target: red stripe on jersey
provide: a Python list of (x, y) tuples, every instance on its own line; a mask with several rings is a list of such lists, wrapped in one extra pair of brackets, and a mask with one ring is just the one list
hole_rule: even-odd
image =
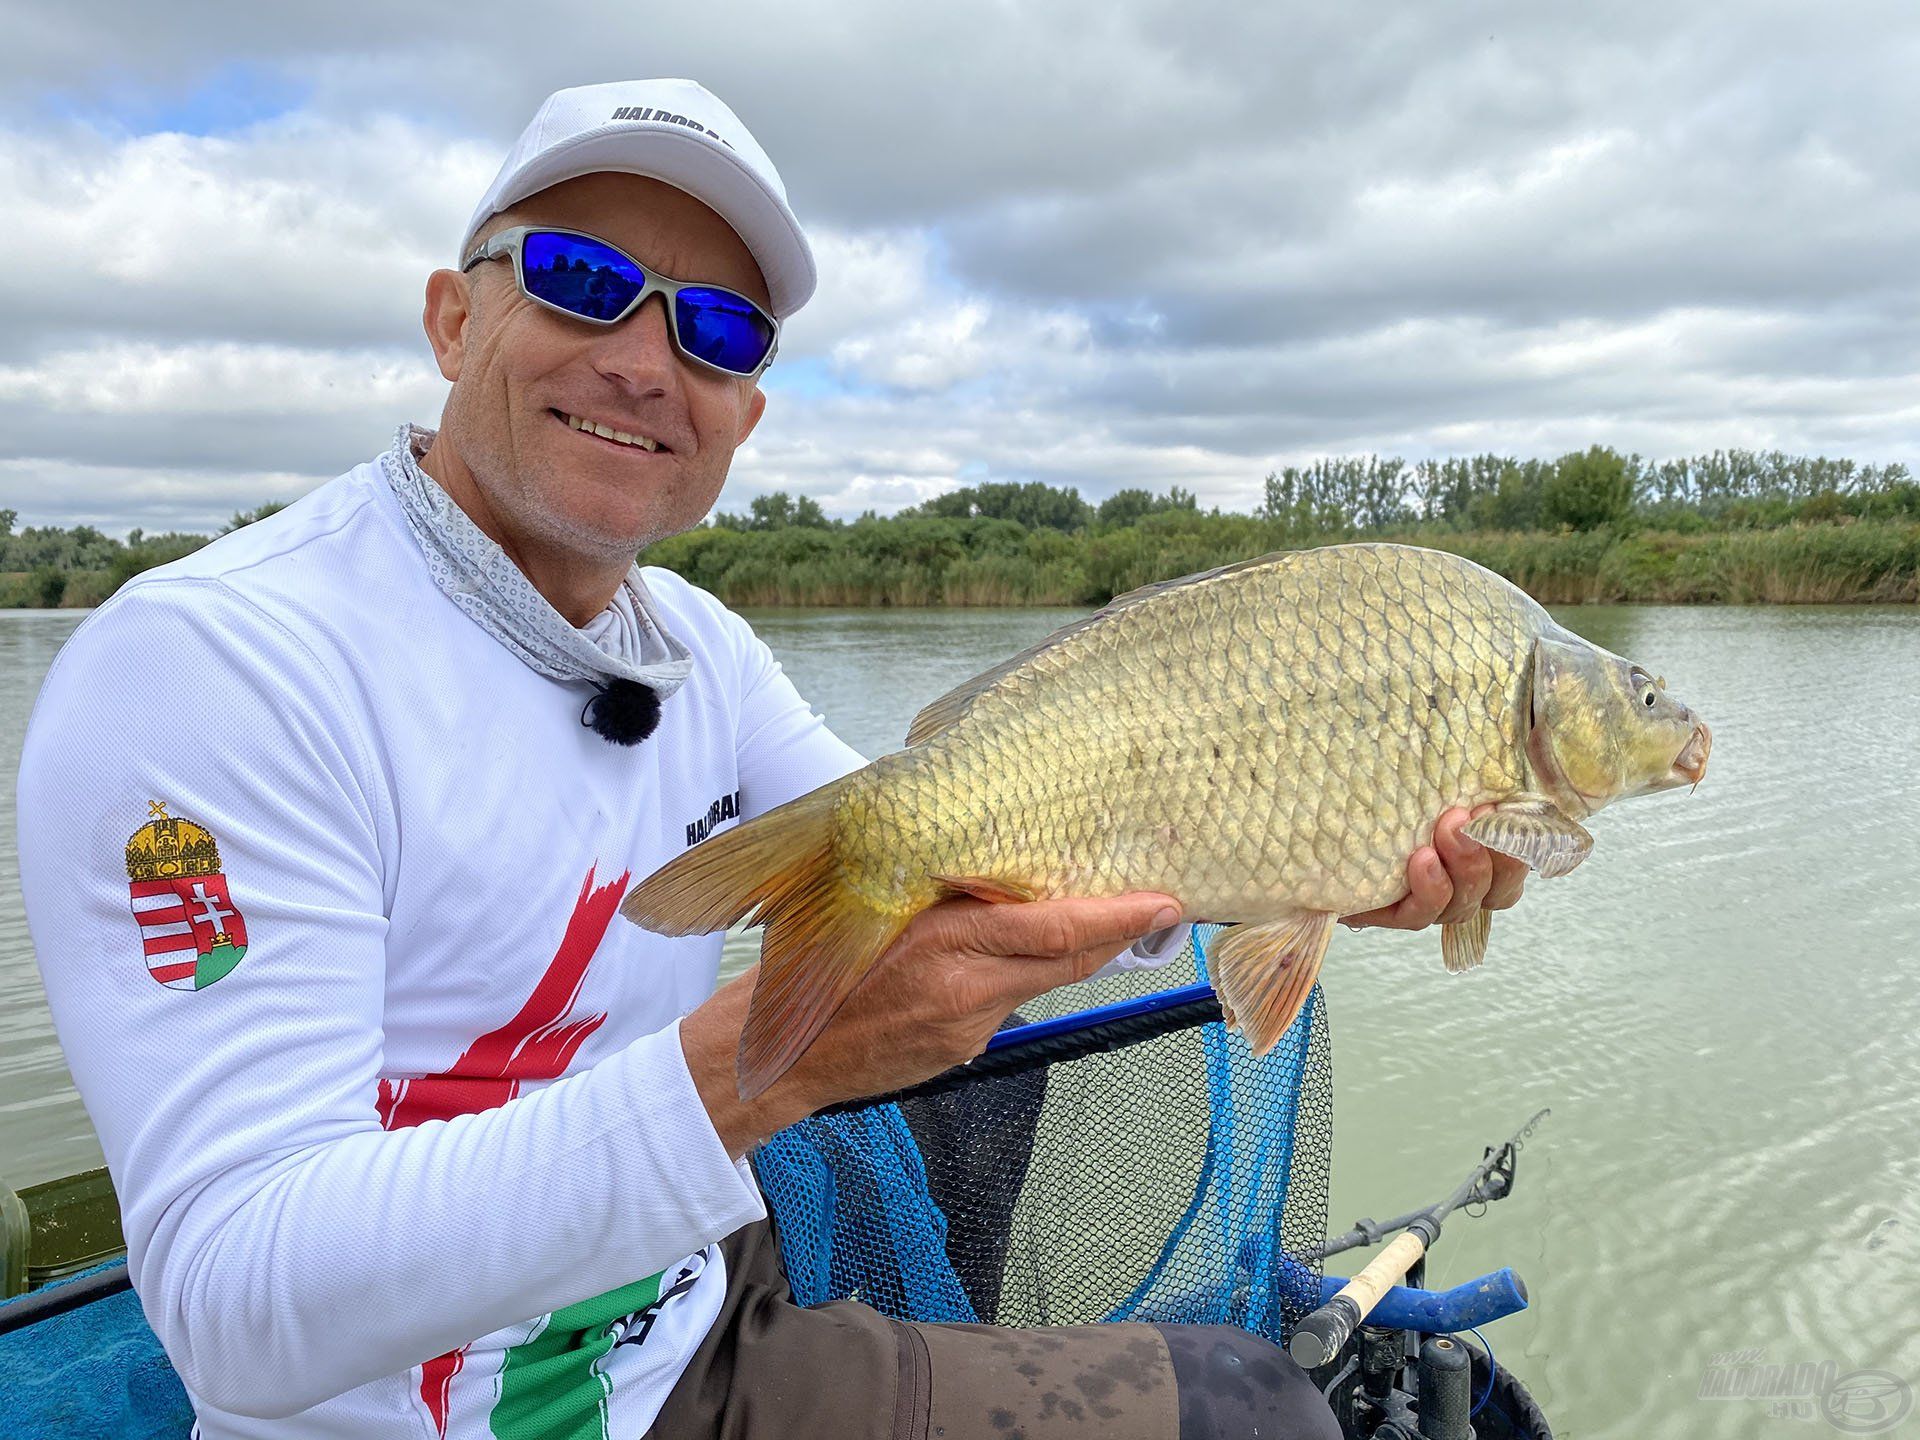
[(150, 973), (154, 979), (164, 984), (169, 983), (174, 980), (191, 977), (197, 969), (197, 960), (154, 967), (150, 967)]
[(143, 937), (143, 952), (148, 956), (184, 950), (193, 950), (197, 947), (194, 937), (190, 932), (156, 937)]
[(518, 1013), (503, 1025), (477, 1038), (446, 1071), (403, 1082), (381, 1080), (378, 1103), (385, 1128), (392, 1129), (494, 1108), (515, 1097), (522, 1079), (555, 1079), (562, 1075), (582, 1044), (606, 1019), (604, 1012), (563, 1021), (579, 993), (589, 965), (611, 921), (630, 878), (630, 871), (598, 890), (593, 887), (595, 868), (590, 867), (558, 948)]
[[(630, 871), (596, 891), (593, 886), (595, 867), (590, 867), (558, 948), (519, 1012), (504, 1025), (477, 1038), (446, 1072), (411, 1079), (379, 1081), (376, 1103), (382, 1128), (392, 1130), (498, 1107), (516, 1096), (521, 1079), (558, 1079), (586, 1039), (607, 1019), (603, 1012), (560, 1023), (571, 1008), (628, 883)], [(418, 1368), (418, 1393), (439, 1437), (447, 1435), (452, 1381), (464, 1365), (465, 1346), (422, 1363)]]
[(465, 1347), (425, 1361), (420, 1367), (421, 1372), (420, 1393), (439, 1436), (443, 1437), (447, 1434), (450, 1406), (450, 1392), (453, 1379), (464, 1366)]

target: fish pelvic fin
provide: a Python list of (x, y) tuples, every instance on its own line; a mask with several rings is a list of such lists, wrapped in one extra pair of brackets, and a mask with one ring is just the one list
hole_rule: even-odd
[(657, 933), (674, 936), (708, 933), (741, 922), (764, 926), (761, 961), (740, 1044), (737, 1066), (738, 1089), (743, 1100), (757, 1097), (787, 1072), (822, 1031), (912, 917), (878, 910), (854, 891), (834, 854), (834, 806), (846, 781), (837, 781), (693, 847), (638, 886), (620, 907), (624, 917)]
[(1479, 966), (1484, 959), (1491, 918), (1490, 912), (1481, 907), (1466, 921), (1442, 926), (1442, 947), (1444, 964), (1450, 973), (1459, 973)]
[(1593, 835), (1541, 796), (1525, 795), (1503, 802), (1463, 827), (1464, 832), (1486, 847), (1522, 860), (1544, 879), (1568, 874), (1584, 860), (1593, 846)]
[(1214, 983), (1229, 1025), (1242, 1031), (1255, 1057), (1266, 1054), (1282, 1039), (1305, 1004), (1318, 977), (1336, 917), (1330, 912), (1307, 912), (1284, 920), (1258, 925), (1235, 926), (1217, 939), (1209, 955)]
[(988, 903), (1019, 903), (1030, 902), (1038, 898), (1037, 892), (1018, 882), (990, 877), (954, 876), (936, 873), (929, 876), (947, 890), (972, 897)]

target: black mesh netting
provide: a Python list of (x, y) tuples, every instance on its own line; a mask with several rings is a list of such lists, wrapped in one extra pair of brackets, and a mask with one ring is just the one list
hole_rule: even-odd
[[(813, 1118), (776, 1136), (754, 1156), (796, 1298), (802, 1305), (853, 1297), (901, 1319), (1039, 1326), (1125, 1320), (1236, 1324), (1277, 1341), (1318, 1301), (1319, 1262), (1310, 1253), (1324, 1238), (1331, 1125), (1330, 1040), (1318, 988), (1280, 1046), (1259, 1060), (1216, 1020), (1108, 1051), (980, 1080), (943, 1093)], [(1032, 1023), (1204, 980), (1209, 927), (1199, 928), (1194, 947), (1173, 964), (1055, 991), (1024, 1007), (1017, 1020)]]

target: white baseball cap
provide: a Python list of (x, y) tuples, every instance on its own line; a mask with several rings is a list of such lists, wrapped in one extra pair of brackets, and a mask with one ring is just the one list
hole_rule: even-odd
[(766, 281), (775, 318), (784, 319), (803, 306), (816, 288), (817, 272), (809, 244), (786, 199), (785, 188), (770, 158), (728, 107), (698, 83), (683, 79), (651, 79), (573, 87), (548, 96), (517, 141), (475, 212), (460, 245), (463, 262), (479, 229), (493, 216), (530, 195), (569, 178), (595, 172), (629, 173), (659, 179), (697, 198), (726, 220), (746, 244)]

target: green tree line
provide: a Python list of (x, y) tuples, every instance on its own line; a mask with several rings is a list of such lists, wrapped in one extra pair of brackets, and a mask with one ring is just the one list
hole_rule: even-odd
[[(92, 526), (18, 528), (18, 510), (0, 507), (0, 608), (53, 608), (65, 605), (88, 606), (98, 604), (134, 575), (196, 551), (217, 537), (203, 533), (173, 532), (150, 534), (136, 527), (123, 540), (111, 538)], [(227, 534), (285, 507), (271, 503), (235, 514), (217, 533)]]
[(1286, 548), (1382, 537), (1454, 550), (1496, 570), (1548, 602), (1620, 600), (1813, 602), (1920, 599), (1920, 490), (1905, 467), (1737, 449), (1659, 462), (1597, 446), (1549, 460), (1486, 455), (1417, 461), (1373, 455), (1329, 458), (1268, 473), (1253, 514), (1202, 511), (1190, 492), (1124, 489), (1095, 506), (1073, 490), (1032, 482), (965, 486), (889, 516), (833, 521), (810, 499), (778, 493), (754, 498), (746, 515), (722, 513), (707, 525), (655, 545), (643, 558), (678, 572), (736, 605), (1098, 604), (1137, 586)]
[[(1657, 462), (1597, 445), (1550, 460), (1484, 455), (1415, 461), (1376, 455), (1333, 457), (1270, 472), (1252, 514), (1202, 510), (1190, 491), (1126, 488), (1094, 504), (1072, 489), (1038, 482), (992, 482), (961, 487), (890, 515), (834, 520), (810, 497), (774, 492), (649, 548), (642, 560), (675, 570), (735, 605), (1094, 605), (1140, 585), (1281, 549), (1364, 538), (1390, 538), (1455, 550), (1504, 574), (1543, 600), (1839, 601), (1920, 599), (1920, 489), (1905, 467), (1738, 449)], [(190, 552), (213, 537), (178, 533), (110, 538), (92, 527), (16, 529), (16, 513), (0, 509), (0, 605), (94, 604), (143, 569)], [(229, 531), (280, 508), (266, 506), (233, 516)]]
[(1430, 524), (1457, 531), (1558, 531), (1641, 525), (1692, 531), (1713, 528), (1768, 528), (1797, 520), (1920, 518), (1920, 491), (1901, 462), (1883, 465), (1737, 449), (1658, 463), (1598, 446), (1552, 460), (1518, 459), (1490, 454), (1416, 462), (1370, 455), (1322, 460), (1267, 475), (1261, 513), (1311, 533), (1363, 532)]

